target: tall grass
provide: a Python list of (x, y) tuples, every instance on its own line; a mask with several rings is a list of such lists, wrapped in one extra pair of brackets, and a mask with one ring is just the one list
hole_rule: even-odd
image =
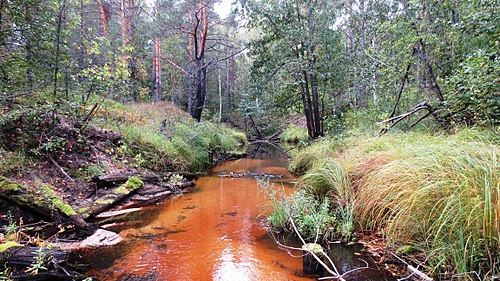
[(303, 174), (302, 185), (308, 194), (313, 194), (319, 202), (324, 196), (332, 200), (330, 210), (340, 222), (356, 224), (357, 229), (364, 231), (376, 231), (383, 234), (389, 246), (396, 248), (410, 245), (424, 253), (427, 260), (425, 269), (432, 274), (451, 273), (466, 279), (468, 272), (475, 272), (486, 278), (500, 274), (500, 174), (498, 138), (494, 132), (466, 129), (451, 135), (432, 135), (421, 133), (397, 133), (379, 137), (352, 137), (341, 141), (323, 140), (297, 152), (290, 166), (291, 170)]
[[(362, 144), (354, 148), (350, 155), (346, 155), (343, 160), (352, 162), (352, 178), (357, 178), (355, 206), (356, 219), (363, 230), (382, 230), (390, 245), (398, 246), (411, 244), (417, 246), (427, 254), (430, 271), (434, 273), (453, 272), (462, 273), (474, 271), (484, 274), (496, 271), (500, 261), (499, 243), (500, 235), (499, 197), (500, 191), (499, 183), (500, 179), (498, 156), (499, 149), (496, 145), (474, 141), (463, 142), (463, 136), (470, 132), (465, 132), (452, 136), (431, 136), (419, 134), (388, 136), (371, 140), (370, 144)], [(370, 165), (366, 163), (379, 163)]]
[(321, 161), (327, 155), (333, 154), (334, 150), (329, 142), (325, 141), (320, 141), (292, 153), (292, 160), (289, 165), (289, 170), (294, 174), (299, 175), (303, 175), (309, 170), (317, 163)]

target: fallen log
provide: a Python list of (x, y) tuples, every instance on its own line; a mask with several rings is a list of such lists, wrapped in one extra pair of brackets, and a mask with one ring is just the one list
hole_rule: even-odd
[(146, 185), (142, 188), (134, 195), (128, 199), (126, 203), (120, 206), (119, 209), (125, 209), (132, 208), (141, 207), (154, 204), (174, 194), (180, 193), (182, 191), (187, 188), (194, 186), (194, 182), (191, 181), (181, 183), (168, 185)]
[[(67, 269), (65, 268), (69, 257), (69, 254), (65, 251), (55, 248), (45, 248), (22, 246), (17, 247), (12, 247), (0, 253), (0, 262), (11, 269), (9, 280), (74, 280), (81, 279), (81, 274)], [(41, 262), (46, 269), (32, 270), (37, 262)]]
[(38, 213), (51, 218), (53, 212), (69, 217), (76, 226), (83, 228), (87, 226), (86, 222), (83, 219), (75, 210), (60, 197), (55, 192), (51, 186), (47, 185), (37, 190), (33, 188), (29, 188), (23, 185), (12, 182), (4, 177), (0, 177), (0, 196), (21, 206), (27, 207)]
[(154, 174), (144, 174), (126, 173), (106, 175), (95, 177), (91, 181), (95, 182), (100, 185), (105, 186), (113, 185), (127, 181), (130, 177), (137, 176), (141, 180), (145, 182), (157, 182), (170, 179), (174, 175), (179, 175), (188, 180), (195, 179), (198, 175), (193, 173), (187, 172), (168, 172), (170, 173)]
[(79, 210), (79, 212), (83, 218), (88, 218), (95, 215), (100, 213), (114, 205), (126, 197), (132, 192), (140, 188), (144, 185), (144, 182), (137, 177), (130, 177), (125, 183), (118, 187), (114, 189), (109, 193), (103, 196), (95, 201), (89, 206), (84, 207)]

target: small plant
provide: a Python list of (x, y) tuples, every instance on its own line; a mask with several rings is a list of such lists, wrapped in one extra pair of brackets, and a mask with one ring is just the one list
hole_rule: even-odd
[(130, 165), (131, 167), (138, 168), (138, 169), (142, 167), (142, 166), (145, 161), (141, 154), (137, 154), (134, 158)]
[(168, 179), (167, 184), (177, 184), (183, 182), (185, 180), (183, 176), (178, 174), (174, 174)]
[(5, 228), (6, 234), (8, 236), (14, 235), (17, 231), (17, 225), (13, 218), (12, 213), (9, 211), (7, 215), (8, 224)]
[(45, 252), (43, 247), (41, 247), (34, 251), (35, 256), (34, 260), (31, 264), (25, 271), (27, 273), (31, 275), (36, 275), (41, 270), (47, 270), (46, 266), (49, 258)]

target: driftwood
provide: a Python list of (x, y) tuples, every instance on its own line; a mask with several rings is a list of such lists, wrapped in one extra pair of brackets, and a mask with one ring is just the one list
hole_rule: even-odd
[(174, 175), (179, 175), (183, 177), (188, 180), (196, 179), (197, 175), (193, 173), (187, 172), (168, 172), (170, 173), (154, 174), (142, 174), (126, 173), (106, 175), (95, 177), (91, 180), (102, 186), (107, 186), (114, 185), (119, 183), (126, 182), (130, 177), (134, 176), (138, 176), (142, 181), (149, 182), (158, 182), (163, 180), (168, 179)]
[(119, 216), (126, 214), (127, 214), (140, 211), (144, 209), (140, 208), (130, 208), (128, 209), (120, 210), (104, 212), (99, 214), (94, 217), (99, 218), (107, 218)]
[(219, 177), (230, 178), (284, 178), (284, 175), (277, 175), (262, 173), (254, 173), (250, 172), (236, 173), (229, 171), (223, 171), (219, 173)]
[(119, 210), (125, 210), (130, 208), (134, 208), (141, 207), (154, 204), (161, 201), (170, 196), (181, 192), (185, 189), (194, 186), (194, 181), (184, 182), (175, 184), (163, 185), (151, 185), (147, 184), (142, 188), (134, 195), (128, 199), (126, 203), (118, 207)]

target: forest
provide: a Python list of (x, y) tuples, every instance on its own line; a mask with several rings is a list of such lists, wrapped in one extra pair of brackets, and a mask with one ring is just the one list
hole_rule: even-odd
[[(107, 275), (82, 265), (98, 258), (89, 252), (159, 235), (180, 235), (186, 230), (167, 227), (166, 234), (155, 233), (166, 223), (150, 227), (148, 234), (131, 233), (162, 215), (152, 207), (195, 195), (210, 178), (248, 182), (269, 197), (269, 211), (254, 215), (263, 218), (266, 232), (282, 251), (300, 251), (320, 262), (323, 273), (272, 278), (272, 271), (247, 280), (380, 280), (351, 276), (356, 267), (341, 273), (333, 261), (332, 240), (344, 245), (360, 244), (374, 262), (365, 268), (386, 268), (392, 277), (419, 280), (497, 280), (500, 276), (500, 163), (498, 159), (500, 139), (500, 3), (496, 0), (69, 0), (0, 0), (0, 275), (0, 280), (165, 280), (185, 278), (198, 281), (201, 275), (134, 275), (124, 270), (121, 276)], [(275, 159), (286, 159), (286, 163), (261, 169), (237, 166), (237, 162), (250, 163), (268, 147), (279, 152)], [(296, 237), (298, 245), (280, 242), (282, 235)], [(224, 220), (241, 214), (226, 209), (220, 216)], [(232, 277), (205, 271), (215, 279)], [(321, 245), (319, 253), (308, 245)], [(74, 252), (85, 258), (75, 262)], [(230, 225), (226, 220), (215, 226)]]

